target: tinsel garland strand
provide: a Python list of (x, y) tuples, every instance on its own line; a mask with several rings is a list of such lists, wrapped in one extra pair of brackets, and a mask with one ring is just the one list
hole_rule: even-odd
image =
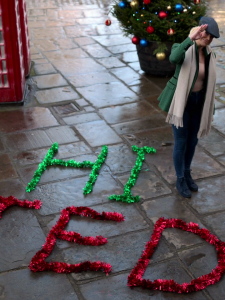
[(29, 266), (30, 270), (34, 272), (47, 271), (53, 271), (59, 273), (66, 273), (86, 271), (89, 270), (94, 271), (103, 270), (107, 275), (111, 270), (111, 265), (103, 262), (98, 261), (94, 262), (86, 261), (81, 263), (75, 264), (69, 264), (61, 262), (51, 262), (49, 263), (44, 261), (51, 253), (55, 245), (57, 238), (71, 242), (73, 242), (84, 245), (99, 246), (107, 243), (107, 239), (101, 236), (93, 237), (82, 237), (79, 233), (73, 232), (68, 232), (64, 229), (69, 221), (70, 215), (75, 215), (85, 217), (89, 217), (93, 219), (100, 220), (109, 220), (119, 222), (124, 221), (124, 217), (122, 214), (114, 212), (105, 212), (99, 213), (91, 208), (85, 207), (75, 207), (71, 206), (73, 207), (68, 207), (62, 211), (59, 219), (55, 226), (51, 230), (48, 235), (45, 243), (40, 251), (38, 251), (32, 259)]
[(8, 207), (14, 206), (18, 206), (20, 207), (29, 208), (40, 209), (42, 202), (39, 200), (30, 201), (26, 200), (19, 200), (13, 196), (6, 197), (0, 196), (0, 219), (3, 211), (4, 212)]
[(133, 196), (131, 192), (131, 189), (135, 184), (139, 174), (140, 173), (143, 162), (145, 159), (145, 154), (148, 153), (156, 153), (156, 151), (153, 147), (149, 147), (145, 146), (140, 148), (136, 146), (132, 146), (132, 150), (137, 153), (137, 159), (134, 167), (131, 171), (131, 176), (130, 176), (128, 181), (124, 187), (124, 194), (122, 195), (116, 195), (114, 194), (109, 197), (110, 200), (122, 201), (123, 202), (130, 203), (139, 202), (140, 200), (140, 196)]
[(89, 181), (87, 182), (85, 187), (83, 189), (83, 194), (85, 195), (89, 194), (92, 190), (95, 182), (99, 173), (99, 171), (107, 156), (108, 152), (108, 147), (105, 145), (103, 145), (102, 150), (94, 164), (92, 168), (92, 171), (89, 177)]
[(41, 163), (39, 165), (38, 169), (36, 170), (32, 179), (28, 184), (26, 188), (26, 192), (30, 192), (35, 189), (35, 188), (41, 177), (41, 176), (48, 166), (50, 165), (53, 158), (56, 153), (57, 153), (58, 149), (58, 143), (54, 143), (48, 151), (45, 157)]
[[(216, 236), (212, 234), (206, 229), (200, 229), (198, 224), (192, 223), (193, 222), (187, 223), (180, 219), (168, 219), (160, 218), (156, 223), (154, 229), (151, 239), (146, 245), (142, 255), (137, 264), (128, 277), (128, 286), (133, 287), (137, 286), (141, 287), (145, 289), (160, 290), (169, 292), (182, 293), (187, 293), (199, 291), (205, 289), (207, 286), (212, 285), (218, 282), (225, 271), (225, 243), (219, 240)], [(160, 239), (162, 233), (165, 228), (178, 228), (195, 234), (206, 240), (209, 244), (214, 245), (217, 251), (218, 264), (214, 270), (210, 273), (193, 280), (189, 283), (179, 284), (173, 280), (169, 280), (157, 279), (153, 281), (142, 279), (142, 277), (149, 263), (151, 257)]]
[(44, 159), (39, 165), (38, 169), (36, 170), (32, 179), (28, 184), (26, 188), (26, 192), (30, 192), (35, 189), (36, 186), (40, 180), (41, 177), (43, 173), (47, 168), (49, 166), (57, 165), (60, 166), (69, 167), (80, 168), (84, 168), (88, 167), (93, 169), (89, 177), (89, 179), (85, 186), (83, 190), (83, 192), (85, 195), (91, 192), (93, 188), (93, 186), (96, 180), (100, 169), (106, 158), (108, 152), (108, 148), (104, 145), (100, 154), (97, 159), (94, 163), (89, 161), (77, 162), (74, 160), (70, 160), (66, 161), (59, 159), (53, 159), (54, 155), (57, 153), (58, 149), (58, 143), (54, 143), (47, 153)]

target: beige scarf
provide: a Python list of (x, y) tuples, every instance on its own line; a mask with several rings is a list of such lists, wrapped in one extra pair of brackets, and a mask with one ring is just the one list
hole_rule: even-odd
[[(183, 114), (194, 78), (196, 71), (196, 55), (195, 44), (193, 44), (186, 52), (185, 58), (180, 71), (176, 88), (170, 107), (166, 120), (166, 122), (174, 125), (178, 128), (179, 127), (183, 127)], [(202, 137), (206, 135), (210, 132), (213, 117), (214, 105), (215, 92), (216, 80), (216, 60), (214, 54), (211, 54), (209, 66), (207, 86), (205, 97), (205, 100), (201, 117), (200, 128), (198, 132), (198, 138)], [(208, 55), (212, 50), (208, 45), (206, 48)]]

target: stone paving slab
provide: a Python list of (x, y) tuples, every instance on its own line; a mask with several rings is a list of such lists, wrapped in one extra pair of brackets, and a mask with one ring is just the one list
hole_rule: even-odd
[(136, 46), (133, 44), (126, 44), (124, 45), (120, 45), (108, 46), (107, 49), (111, 52), (115, 54), (122, 53), (124, 53), (128, 51), (132, 51), (136, 50)]
[(60, 28), (54, 27), (56, 28), (33, 28), (30, 30), (31, 34), (32, 35), (34, 40), (45, 39), (59, 38), (63, 38), (65, 37), (65, 33), (63, 29), (64, 28)]
[(47, 64), (50, 62), (46, 59), (34, 59), (31, 61), (33, 61), (35, 65), (40, 64)]
[[(36, 150), (29, 151), (25, 151), (18, 153), (12, 155), (12, 158), (17, 165), (18, 166), (24, 166), (32, 164), (36, 164), (42, 162), (46, 155), (50, 147), (49, 148), (45, 148)], [(58, 151), (54, 157), (54, 158), (59, 159), (67, 159), (76, 155), (79, 155), (91, 153), (92, 151), (84, 142), (80, 141), (79, 142), (67, 144), (68, 145), (60, 145)]]
[(104, 24), (105, 22), (105, 18), (103, 17), (101, 17), (101, 13), (99, 17), (95, 17), (91, 16), (90, 18), (76, 18), (76, 23), (77, 23), (81, 25), (97, 24)]
[(58, 299), (56, 298), (67, 300), (78, 300), (78, 298), (65, 274), (58, 275), (53, 273), (47, 272), (33, 274), (30, 270), (18, 270), (13, 272), (1, 274), (0, 277), (0, 294), (3, 298), (2, 299), (18, 300), (19, 299), (29, 300), (34, 299), (41, 299), (45, 300), (50, 299)]
[(222, 177), (205, 179), (204, 181), (198, 183), (199, 187), (199, 192), (193, 195), (193, 199), (191, 200), (190, 205), (200, 214), (205, 214), (215, 212), (220, 210), (224, 210), (224, 180), (224, 176)]
[[(150, 94), (152, 96), (157, 95), (157, 97), (160, 93), (160, 91), (159, 87), (155, 86), (156, 85), (148, 81), (143, 78), (140, 80), (135, 81), (137, 82), (133, 82), (134, 85), (130, 87), (134, 92), (140, 96), (140, 97), (145, 98), (149, 97)], [(158, 104), (157, 102), (157, 107), (159, 110)], [(150, 101), (149, 102), (150, 104)]]
[(212, 123), (212, 126), (216, 128), (219, 131), (224, 134), (225, 134), (225, 130), (224, 126), (225, 118), (224, 114), (225, 112), (225, 108), (223, 109), (223, 108), (215, 111), (214, 119)]
[[(108, 198), (112, 193), (121, 194), (124, 192), (120, 186), (108, 173), (104, 173), (99, 175), (93, 188), (93, 191), (89, 194), (87, 196), (83, 195), (83, 189), (89, 179), (89, 176), (83, 176), (85, 177), (71, 179), (55, 183), (51, 183), (40, 186), (41, 185), (37, 185), (36, 189), (30, 193), (25, 196), (31, 200), (39, 198), (43, 202), (42, 207), (38, 212), (42, 215), (47, 215), (61, 212), (61, 210), (68, 206), (88, 206), (96, 204), (108, 202)], [(92, 172), (89, 168), (89, 174)]]
[(30, 212), (25, 209), (15, 208), (10, 208), (5, 212), (4, 212), (1, 220), (0, 233), (1, 244), (0, 253), (0, 272), (7, 271), (20, 267), (24, 266), (28, 266), (32, 257), (33, 257), (40, 248), (45, 241), (45, 236), (35, 216)]
[(74, 49), (67, 49), (55, 51), (53, 51), (45, 53), (46, 57), (52, 62), (60, 60), (61, 61), (65, 60), (69, 60), (81, 58), (85, 58), (89, 57), (87, 53), (85, 53), (82, 49), (78, 48)]
[(57, 121), (48, 109), (43, 107), (33, 107), (31, 108), (26, 108), (22, 110), (6, 111), (1, 111), (0, 114), (0, 132), (7, 133), (19, 131), (24, 130), (28, 130), (50, 126), (54, 126), (59, 124), (58, 123)]
[(91, 112), (95, 111), (95, 108), (91, 106), (87, 106), (83, 109), (87, 112)]
[(105, 108), (99, 110), (100, 113), (109, 124), (113, 124), (118, 123), (139, 119), (149, 118), (156, 113), (155, 109), (148, 103), (144, 101), (140, 101), (136, 103), (127, 104), (118, 106), (114, 106)]
[(83, 99), (78, 99), (77, 101), (76, 99), (76, 103), (81, 107), (84, 107), (90, 104), (85, 100)]
[(91, 85), (105, 83), (114, 82), (118, 81), (115, 77), (106, 72), (97, 72), (99, 73), (88, 74), (90, 73), (85, 74), (81, 74), (70, 76), (66, 77), (75, 88), (80, 87), (89, 86)]
[[(155, 128), (168, 126), (165, 122), (165, 118), (162, 114), (154, 113), (154, 115), (152, 115), (150, 119), (146, 119), (146, 120), (141, 119), (133, 121), (122, 123), (116, 124), (112, 126), (116, 131), (117, 133), (122, 135), (125, 134), (131, 134), (137, 132), (147, 131)], [(132, 135), (128, 135), (131, 136), (132, 138)]]
[(5, 181), (0, 181), (0, 186), (1, 196), (6, 197), (13, 195), (15, 197), (19, 199), (23, 199), (25, 194), (25, 188), (22, 184), (20, 180), (18, 178), (12, 179), (8, 178), (10, 179), (3, 180)]
[(80, 97), (70, 86), (66, 86), (64, 87), (60, 87), (54, 88), (47, 90), (43, 90), (37, 91), (35, 95), (37, 99), (37, 101), (41, 104), (57, 103), (59, 102), (72, 100), (79, 99)]
[(33, 79), (39, 89), (43, 89), (55, 87), (65, 86), (68, 84), (66, 80), (59, 74), (55, 74), (53, 75), (49, 75), (35, 76)]
[(31, 54), (31, 59), (41, 59), (44, 57), (40, 54)]
[[(38, 54), (39, 52), (37, 48), (33, 46), (31, 46), (30, 49), (30, 53), (33, 54)], [(29, 23), (30, 25), (30, 22)]]
[(80, 37), (78, 38), (74, 38), (74, 40), (77, 44), (81, 46), (86, 45), (94, 44), (96, 42), (90, 37)]
[[(100, 300), (112, 300), (110, 299), (119, 300), (123, 299), (126, 300), (144, 300), (148, 299), (157, 300), (171, 299), (194, 300), (205, 300), (207, 299), (202, 292), (187, 294), (181, 294), (169, 293), (157, 291), (144, 290), (140, 288), (134, 288), (132, 289), (127, 286), (127, 278), (130, 273), (126, 273), (115, 276), (110, 276), (104, 279), (80, 285), (81, 292), (87, 300), (93, 299), (93, 296)], [(145, 273), (147, 273), (150, 280), (162, 278), (168, 279), (172, 278), (178, 281), (191, 281), (191, 277), (188, 276), (183, 269), (178, 261), (173, 261), (175, 262), (169, 264), (165, 263), (158, 265), (148, 267), (149, 271)]]
[(212, 129), (209, 135), (199, 140), (199, 144), (207, 150), (211, 155), (216, 156), (220, 155), (225, 154), (225, 141), (223, 136), (214, 130)]
[(99, 43), (104, 46), (116, 46), (126, 44), (130, 44), (130, 38), (127, 37), (127, 38), (120, 36), (122, 35), (116, 35), (117, 34), (113, 35), (97, 36), (95, 36), (91, 37), (96, 40)]
[[(179, 198), (175, 196), (166, 196), (168, 197), (157, 199), (158, 200), (147, 201), (142, 204), (142, 206), (146, 213), (149, 219), (154, 223), (161, 217), (168, 218), (176, 218), (181, 219), (186, 222), (193, 222), (199, 224), (199, 226), (204, 227), (199, 219), (189, 210), (188, 210), (186, 206), (181, 203)], [(181, 249), (188, 246), (192, 246), (199, 243), (202, 243), (203, 241), (200, 237), (193, 234), (194, 233), (185, 232), (179, 229), (176, 229), (167, 229), (163, 232), (163, 236), (167, 239), (168, 243), (178, 249)]]
[(57, 73), (57, 72), (53, 67), (51, 64), (35, 64), (34, 67), (35, 74), (39, 75), (43, 75), (53, 73)]
[[(125, 236), (121, 236), (114, 238), (109, 238), (107, 244), (98, 247), (79, 245), (70, 243), (70, 248), (63, 250), (63, 254), (67, 263), (78, 263), (86, 260), (95, 261), (103, 261), (112, 265), (112, 273), (120, 272), (125, 270), (132, 269), (140, 257), (144, 249), (146, 244), (149, 240), (152, 232), (152, 230), (144, 231), (142, 232), (132, 233)], [(154, 263), (163, 260), (167, 258), (173, 257), (173, 254), (168, 247), (164, 241), (161, 241), (157, 250), (151, 262)], [(94, 278), (102, 276), (102, 272), (83, 272), (72, 275), (75, 280), (80, 280)]]
[[(95, 121), (76, 125), (75, 127), (84, 138), (89, 144), (90, 146), (95, 147), (103, 145), (113, 144), (122, 142), (121, 138), (102, 120), (98, 121)], [(101, 136), (99, 136), (99, 129), (101, 132)]]
[(51, 146), (53, 142), (50, 139), (47, 135), (45, 131), (41, 130), (36, 130), (27, 132), (20, 133), (16, 133), (5, 136), (3, 140), (10, 151), (19, 151), (28, 150), (50, 146)]
[(9, 154), (0, 154), (0, 181), (10, 178), (13, 178), (18, 176), (16, 171), (11, 163), (10, 159), (8, 155)]
[[(87, 88), (79, 88), (76, 90), (94, 106), (98, 108), (100, 108), (112, 105), (117, 105), (125, 103), (134, 102), (138, 100), (138, 98), (135, 94), (134, 92), (133, 92), (120, 82), (110, 82), (112, 83), (94, 85)], [(121, 91), (118, 94), (117, 91)]]
[(70, 143), (74, 142), (79, 141), (79, 139), (73, 129), (67, 126), (61, 126), (59, 127), (54, 127), (46, 129), (45, 131), (48, 136), (53, 142), (53, 143), (57, 142), (59, 144)]
[(54, 60), (50, 60), (57, 70), (58, 69), (65, 77), (81, 74), (87, 74), (105, 71), (105, 67), (104, 67), (96, 62), (95, 61), (94, 59), (90, 58), (86, 58), (84, 59), (80, 59)]
[[(34, 45), (41, 51), (45, 52), (46, 51), (54, 51), (58, 50), (58, 46), (54, 44), (51, 40), (41, 39), (40, 40), (36, 40), (34, 41)], [(46, 53), (45, 54), (46, 56)]]
[(90, 44), (92, 45), (88, 45), (81, 47), (86, 51), (93, 57), (98, 58), (107, 57), (111, 56), (111, 53), (108, 51), (103, 47), (98, 44)]
[[(161, 179), (160, 179), (152, 172), (146, 170), (140, 173), (134, 187), (131, 189), (133, 196), (139, 195), (143, 200), (148, 199), (165, 195), (171, 193), (171, 190), (163, 183)], [(118, 178), (124, 186), (128, 181), (130, 176), (130, 174), (125, 174), (127, 175), (119, 176)]]
[(98, 120), (102, 120), (101, 119), (98, 115), (99, 114), (93, 113), (86, 113), (84, 114), (71, 116), (63, 118), (64, 122), (67, 124), (72, 125), (77, 124), (90, 122)]
[(55, 41), (54, 42), (59, 48), (63, 50), (64, 49), (73, 49), (78, 47), (78, 45), (71, 39), (65, 38), (67, 39), (58, 39)]
[(196, 247), (192, 249), (185, 250), (178, 254), (181, 259), (189, 269), (193, 275), (197, 278), (201, 276), (209, 273), (214, 269), (215, 269), (218, 263), (217, 258), (217, 252), (214, 246), (209, 244), (205, 240), (204, 245), (203, 245)]
[(76, 26), (66, 26), (64, 29), (67, 37), (72, 37), (89, 36), (95, 36), (97, 35), (96, 26), (94, 25), (89, 25), (88, 27), (86, 26), (81, 27), (83, 28)]
[(105, 67), (110, 69), (111, 68), (123, 67), (126, 65), (120, 61), (117, 57), (107, 57), (105, 58), (101, 58), (97, 60), (97, 61)]
[(122, 59), (123, 61), (128, 63), (131, 62), (139, 61), (138, 55), (136, 51), (132, 51), (134, 52), (126, 52), (122, 54)]

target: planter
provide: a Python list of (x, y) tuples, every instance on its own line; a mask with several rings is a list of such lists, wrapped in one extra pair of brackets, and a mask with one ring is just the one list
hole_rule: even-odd
[(143, 47), (139, 45), (136, 45), (138, 55), (141, 69), (148, 74), (153, 75), (165, 77), (171, 76), (174, 74), (176, 66), (170, 63), (169, 58), (171, 51), (172, 43), (168, 42), (165, 43), (168, 49), (168, 50), (164, 52), (166, 53), (166, 57), (164, 60), (160, 61), (157, 59), (155, 55), (153, 55), (154, 50), (158, 48), (157, 42), (152, 41), (154, 42), (149, 42), (149, 44), (147, 47)]

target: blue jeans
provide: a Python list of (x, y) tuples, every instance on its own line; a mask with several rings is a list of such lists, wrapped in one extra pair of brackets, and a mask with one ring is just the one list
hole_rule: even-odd
[(184, 111), (183, 118), (183, 127), (176, 128), (174, 125), (172, 125), (174, 138), (175, 141), (173, 153), (173, 160), (176, 173), (177, 177), (180, 178), (184, 177), (184, 171), (190, 171), (191, 164), (194, 154), (196, 146), (198, 142), (197, 134), (199, 130), (201, 118), (202, 110), (204, 103), (204, 91), (197, 92), (192, 92), (188, 99), (187, 104)]

